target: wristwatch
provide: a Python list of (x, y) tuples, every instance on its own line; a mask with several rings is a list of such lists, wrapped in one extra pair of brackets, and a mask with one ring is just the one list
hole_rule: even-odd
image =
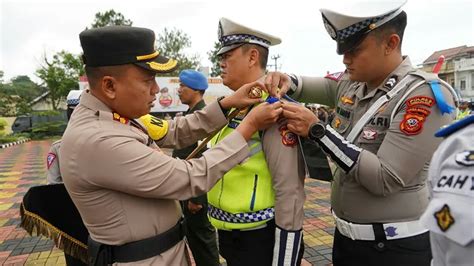
[(325, 125), (323, 123), (319, 122), (312, 124), (309, 129), (308, 136), (310, 139), (315, 141), (320, 139), (325, 135), (326, 129)]

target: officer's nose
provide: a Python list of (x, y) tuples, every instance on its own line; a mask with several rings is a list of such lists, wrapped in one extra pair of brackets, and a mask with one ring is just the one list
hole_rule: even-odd
[(350, 53), (344, 53), (343, 58), (343, 64), (347, 66), (351, 64), (352, 62), (352, 57)]
[(152, 86), (151, 91), (151, 95), (154, 95), (158, 93), (160, 89), (158, 84), (157, 84), (156, 80), (154, 80), (154, 84)]

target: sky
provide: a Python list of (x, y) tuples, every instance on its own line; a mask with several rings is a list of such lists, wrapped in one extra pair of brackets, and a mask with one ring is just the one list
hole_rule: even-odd
[[(35, 75), (35, 71), (42, 64), (44, 56), (50, 56), (62, 50), (77, 54), (81, 53), (78, 34), (92, 23), (96, 13), (113, 9), (133, 21), (133, 26), (150, 28), (158, 35), (165, 27), (180, 29), (190, 36), (192, 47), (185, 51), (190, 54), (196, 54), (200, 56), (202, 66), (211, 66), (207, 53), (217, 39), (217, 30), (219, 18), (226, 17), (240, 23), (282, 38), (282, 44), (270, 47), (270, 57), (279, 55), (278, 69), (285, 72), (313, 76), (319, 76), (334, 72), (343, 71), (342, 56), (337, 55), (335, 42), (328, 35), (323, 25), (319, 9), (323, 7), (329, 8), (355, 1), (343, 0), (320, 0), (316, 1), (286, 0), (261, 1), (255, 0), (204, 0), (156, 0), (152, 1), (140, 0), (115, 1), (85, 0), (80, 1), (70, 0), (0, 0), (0, 70), (4, 71), (4, 81), (19, 75), (27, 75), (36, 82), (41, 82)], [(420, 64), (435, 51), (463, 45), (474, 46), (474, 0), (408, 0), (403, 9), (408, 13), (408, 23), (402, 47), (402, 53), (409, 56), (414, 65)], [(270, 59), (269, 64), (275, 63)]]

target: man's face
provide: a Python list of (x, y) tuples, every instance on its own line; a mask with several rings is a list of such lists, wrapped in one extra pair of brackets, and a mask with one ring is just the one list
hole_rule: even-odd
[(160, 90), (155, 79), (155, 73), (134, 65), (129, 65), (123, 74), (115, 77), (115, 97), (112, 108), (121, 115), (130, 118), (137, 118), (149, 113), (154, 104), (153, 103), (156, 98), (156, 93)]
[(243, 85), (242, 82), (245, 79), (241, 78), (246, 76), (249, 69), (248, 65), (249, 61), (248, 54), (243, 52), (242, 47), (238, 47), (221, 55), (219, 63), (221, 68), (221, 76), (223, 80), (223, 84), (227, 86), (231, 89), (235, 91)]
[(384, 53), (385, 51), (382, 42), (374, 36), (369, 34), (358, 46), (349, 52), (345, 53), (343, 57), (343, 62), (345, 65), (348, 73), (351, 80), (362, 82), (370, 82), (374, 80), (380, 79), (380, 75), (383, 75), (383, 65), (385, 61)]
[(200, 94), (199, 92), (192, 89), (181, 83), (180, 82), (180, 86), (178, 89), (178, 94), (180, 99), (183, 104), (187, 104), (188, 105), (192, 103)]

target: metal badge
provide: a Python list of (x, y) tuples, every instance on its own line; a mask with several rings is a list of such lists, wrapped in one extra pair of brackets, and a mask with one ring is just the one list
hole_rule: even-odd
[(337, 34), (336, 30), (323, 14), (323, 22), (326, 30), (332, 39), (336, 40), (337, 38)]
[(251, 98), (261, 98), (262, 96), (262, 92), (261, 88), (257, 87), (252, 87), (249, 92), (248, 96)]

